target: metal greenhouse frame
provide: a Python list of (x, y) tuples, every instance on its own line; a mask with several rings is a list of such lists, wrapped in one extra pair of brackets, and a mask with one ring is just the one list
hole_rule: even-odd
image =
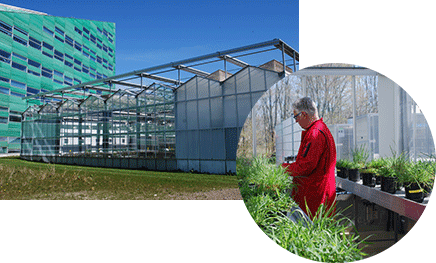
[[(159, 170), (194, 170), (202, 172), (223, 174), (236, 171), (236, 153), (238, 138), (246, 117), (259, 97), (272, 85), (292, 71), (288, 64), (296, 71), (298, 63), (298, 53), (284, 42), (278, 39), (166, 64), (46, 92), (42, 92), (25, 98), (28, 102), (43, 101), (42, 105), (29, 106), (23, 114), (21, 149), (21, 158), (37, 161), (107, 167)], [(258, 66), (253, 66), (239, 59), (243, 57), (258, 57), (264, 52), (268, 62)], [(207, 66), (213, 73), (198, 69)], [(236, 68), (231, 70), (228, 62)], [(275, 49), (276, 54), (271, 55)]]

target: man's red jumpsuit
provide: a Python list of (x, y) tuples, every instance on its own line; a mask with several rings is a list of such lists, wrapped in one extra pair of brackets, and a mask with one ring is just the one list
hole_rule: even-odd
[[(322, 118), (312, 123), (308, 130), (302, 131), (301, 140), (301, 144), (296, 159), (295, 163), (283, 163), (282, 165), (287, 171), (292, 172), (293, 182), (296, 187), (293, 191), (292, 196), (294, 200), (306, 214), (313, 218), (319, 207), (322, 203), (328, 209), (335, 204), (336, 194), (335, 169), (336, 161), (336, 150), (334, 140)], [(306, 202), (310, 211), (310, 215), (306, 209)]]

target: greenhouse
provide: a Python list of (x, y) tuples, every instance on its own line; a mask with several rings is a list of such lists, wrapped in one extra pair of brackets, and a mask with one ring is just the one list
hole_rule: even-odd
[(25, 98), (30, 105), (22, 115), (21, 157), (28, 160), (91, 166), (157, 170), (178, 170), (221, 174), (236, 172), (236, 153), (239, 134), (247, 116), (256, 102), (267, 89), (297, 69), (298, 61), (298, 52), (279, 39), (269, 41), (169, 63), (119, 75), (31, 95)]

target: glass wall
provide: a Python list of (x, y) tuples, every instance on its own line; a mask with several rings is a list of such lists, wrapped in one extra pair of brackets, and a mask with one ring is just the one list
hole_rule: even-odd
[[(410, 96), (400, 87), (391, 80), (373, 71), (354, 67), (334, 67), (334, 73), (331, 66), (303, 70), (290, 77), (299, 79), (299, 81), (294, 81), (287, 87), (297, 95), (299, 90), (304, 90), (299, 95), (311, 97), (317, 105), (320, 117), (322, 117), (334, 136), (338, 159), (351, 159), (353, 149), (363, 149), (368, 152), (371, 159), (404, 152), (412, 159), (428, 158), (429, 155), (435, 154), (435, 145), (428, 125), (423, 114)], [(301, 128), (293, 119), (289, 118), (282, 121), (276, 128), (277, 162), (283, 162), (285, 157), (294, 155), (298, 152)]]
[(38, 111), (36, 107), (32, 107), (24, 113), (23, 130), (23, 145), (22, 156), (65, 156), (108, 157), (153, 158), (162, 159), (175, 157), (174, 93), (172, 89), (162, 85), (155, 84), (137, 95), (127, 91), (118, 91), (111, 95), (100, 96), (91, 95), (82, 101), (69, 100), (62, 104), (48, 104)]

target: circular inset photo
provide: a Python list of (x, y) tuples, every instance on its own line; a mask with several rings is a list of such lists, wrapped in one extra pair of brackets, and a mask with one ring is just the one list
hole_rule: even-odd
[(434, 183), (436, 162), (435, 146), (428, 123), (418, 105), (400, 86), (385, 76), (368, 68), (346, 64), (322, 64), (300, 70), (286, 77), (268, 90), (257, 102), (246, 120), (240, 135), (237, 153), (237, 173), (242, 197), (249, 212), (255, 222), (264, 233), (281, 247), (301, 257), (322, 262), (350, 262), (374, 256), (400, 241), (413, 228), (427, 206)]

